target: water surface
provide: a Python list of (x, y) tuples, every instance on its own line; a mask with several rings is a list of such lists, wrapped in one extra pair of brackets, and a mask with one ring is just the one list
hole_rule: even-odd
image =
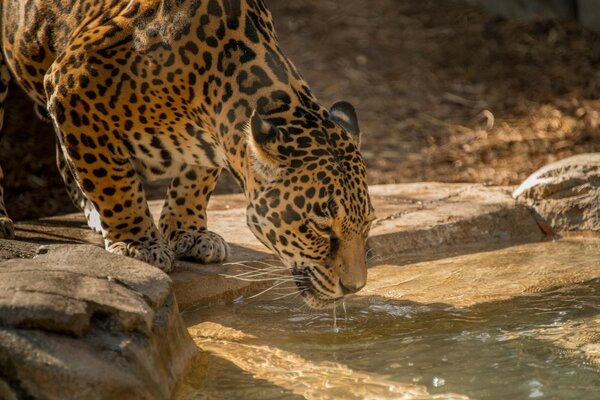
[[(382, 276), (369, 284), (371, 294), (347, 301), (347, 319), (338, 307), (337, 329), (333, 328), (332, 311), (310, 311), (295, 301), (268, 299), (203, 308), (184, 315), (202, 352), (195, 369), (180, 386), (178, 398), (269, 399), (308, 398), (369, 398), (578, 399), (598, 399), (600, 391), (600, 290), (600, 241), (571, 239), (466, 255), (392, 268), (386, 265)], [(464, 290), (467, 278), (478, 285), (480, 290)], [(427, 302), (427, 289), (430, 283), (436, 289)], [(456, 275), (447, 271), (456, 267), (464, 273)], [(449, 292), (445, 302), (443, 293), (444, 281)], [(459, 289), (467, 292), (458, 298), (454, 292)], [(428, 272), (416, 274), (413, 270)]]

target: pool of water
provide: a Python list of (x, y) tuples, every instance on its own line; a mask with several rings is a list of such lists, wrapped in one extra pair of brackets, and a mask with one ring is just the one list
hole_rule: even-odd
[[(351, 398), (396, 398), (419, 399), (442, 398), (503, 399), (599, 399), (600, 392), (600, 278), (600, 243), (596, 240), (567, 240), (560, 242), (520, 246), (516, 250), (506, 249), (459, 257), (455, 261), (465, 265), (489, 265), (488, 278), (497, 279), (500, 286), (525, 280), (523, 269), (527, 271), (527, 279), (569, 262), (570, 268), (557, 273), (575, 275), (575, 279), (564, 279), (564, 285), (545, 287), (543, 276), (538, 291), (534, 285), (518, 295), (490, 297), (467, 306), (439, 301), (439, 292), (430, 303), (420, 292), (417, 302), (412, 299), (409, 290), (397, 298), (381, 295), (357, 297), (347, 302), (347, 314), (338, 306), (336, 329), (331, 310), (310, 310), (291, 300), (260, 299), (239, 304), (206, 307), (183, 315), (195, 340), (202, 350), (192, 371), (182, 380), (176, 398), (181, 399), (219, 398), (228, 399)], [(410, 266), (397, 266), (397, 280), (402, 281)], [(521, 253), (520, 261), (529, 263), (525, 269), (508, 255)], [(427, 266), (445, 265), (449, 260), (427, 261)], [(428, 277), (421, 277), (421, 292), (426, 292)], [(518, 272), (506, 273), (511, 268)]]

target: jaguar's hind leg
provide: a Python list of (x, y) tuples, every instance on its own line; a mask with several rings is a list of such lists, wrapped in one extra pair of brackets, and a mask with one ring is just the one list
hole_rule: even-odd
[(71, 200), (76, 207), (83, 211), (88, 225), (94, 232), (102, 233), (100, 217), (97, 211), (93, 205), (85, 196), (79, 187), (70, 167), (65, 157), (58, 140), (57, 139), (56, 154), (57, 167), (66, 186), (67, 192)]
[(229, 253), (229, 247), (221, 236), (207, 229), (207, 218), (206, 211), (209, 199), (213, 191), (221, 171), (220, 168), (207, 168), (190, 166), (171, 182), (161, 214), (159, 228), (178, 258), (187, 258), (204, 263), (216, 263), (224, 261)]
[[(8, 217), (4, 201), (4, 176), (1, 166), (0, 169), (0, 238), (14, 239), (15, 235), (13, 221)], [(10, 80), (10, 75), (9, 70), (4, 60), (2, 52), (0, 52), (0, 130), (1, 132), (4, 118), (5, 102), (8, 92), (8, 87)]]

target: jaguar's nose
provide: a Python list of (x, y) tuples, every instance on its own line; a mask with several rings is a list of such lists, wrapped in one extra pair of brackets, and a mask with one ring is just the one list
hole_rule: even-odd
[(340, 279), (340, 286), (343, 294), (345, 295), (355, 293), (362, 289), (365, 285), (365, 283), (350, 284), (346, 285)]

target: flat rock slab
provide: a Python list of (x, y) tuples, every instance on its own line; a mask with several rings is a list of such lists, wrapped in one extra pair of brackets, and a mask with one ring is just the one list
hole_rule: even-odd
[(513, 196), (521, 203), (525, 204), (535, 210), (551, 231), (588, 231), (600, 233), (600, 153), (589, 153), (570, 157), (545, 166), (534, 173), (528, 178), (513, 192)]
[(107, 253), (96, 245), (49, 245), (41, 249), (36, 257), (0, 261), (0, 398), (31, 398), (42, 399), (75, 398), (103, 399), (107, 398), (168, 399), (179, 375), (195, 352), (194, 345), (182, 322), (168, 276), (152, 266), (136, 260)]
[(414, 302), (422, 304), (438, 304), (454, 307), (471, 307), (479, 304), (502, 301), (597, 279), (600, 274), (600, 264), (597, 257), (600, 252), (600, 240), (592, 238), (569, 238), (555, 241), (517, 245), (502, 249), (460, 255), (431, 261), (408, 264), (391, 259), (385, 264), (372, 267), (369, 272), (369, 283), (356, 295), (377, 297), (387, 300), (397, 300)]
[[(387, 258), (400, 254), (437, 250), (468, 244), (491, 246), (513, 243), (539, 241), (543, 235), (526, 207), (515, 202), (510, 196), (511, 188), (503, 187), (491, 187), (474, 184), (431, 183), (422, 183), (372, 186), (370, 190), (378, 218), (369, 240), (369, 258), (372, 263), (380, 263)], [(223, 301), (230, 301), (239, 296), (246, 296), (266, 287), (265, 282), (246, 282), (227, 277), (247, 271), (246, 265), (264, 267), (263, 263), (274, 264), (279, 263), (263, 245), (257, 241), (246, 225), (245, 201), (242, 195), (214, 195), (209, 206), (209, 228), (222, 235), (232, 246), (232, 256), (227, 265), (201, 265), (182, 261), (178, 262), (176, 271), (170, 274), (180, 309)], [(17, 234), (20, 239), (42, 244), (55, 243), (89, 243), (103, 245), (100, 236), (88, 229), (81, 215), (73, 214), (17, 224)], [(151, 201), (150, 206), (156, 220), (160, 214), (162, 201)]]

